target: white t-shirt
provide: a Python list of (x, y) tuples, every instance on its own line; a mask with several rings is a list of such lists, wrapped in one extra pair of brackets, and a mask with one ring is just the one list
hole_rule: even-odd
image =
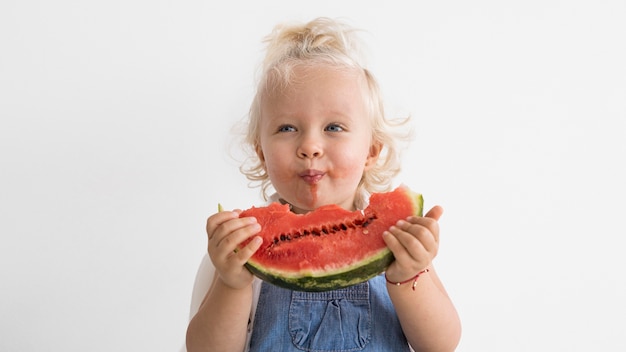
[[(201, 304), (209, 289), (215, 274), (215, 269), (207, 253), (205, 254), (201, 262), (197, 272), (192, 294), (189, 317), (190, 321), (198, 311)], [(262, 281), (255, 276), (252, 284), (253, 292), (253, 297), (250, 316), (250, 322), (247, 331), (246, 346), (244, 351), (248, 351), (248, 347), (252, 331), (252, 325), (253, 325)], [(182, 352), (187, 350), (183, 347)]]

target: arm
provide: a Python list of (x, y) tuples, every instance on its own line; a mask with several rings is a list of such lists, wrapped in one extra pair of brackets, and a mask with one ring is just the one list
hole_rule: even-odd
[(414, 290), (411, 282), (400, 286), (387, 284), (388, 291), (397, 313), (404, 332), (410, 344), (415, 351), (454, 351), (460, 340), (461, 326), (457, 312), (432, 264), (432, 260), (437, 254), (439, 238), (439, 230), (437, 221), (443, 212), (442, 207), (435, 207), (423, 217), (412, 217), (393, 226), (384, 235), (385, 241), (396, 258), (395, 262), (391, 264), (387, 271), (388, 279), (395, 282), (406, 280), (427, 267), (429, 271), (420, 275)]
[(228, 286), (220, 279), (216, 277), (211, 288), (196, 315), (192, 318), (187, 331), (187, 352), (202, 351), (243, 351), (246, 338), (246, 330), (251, 308), (252, 296), (252, 290), (251, 285), (241, 289), (233, 289)]
[(238, 212), (221, 212), (209, 217), (207, 222), (208, 246), (208, 252), (216, 269), (216, 274), (211, 286), (197, 312), (191, 320), (187, 330), (187, 348), (188, 352), (201, 351), (241, 351), (245, 347), (247, 323), (249, 318), (252, 301), (252, 274), (244, 267), (245, 263), (258, 248), (261, 242), (254, 238), (247, 246), (236, 253), (234, 251), (237, 245), (258, 232), (260, 228), (254, 218), (238, 218)]

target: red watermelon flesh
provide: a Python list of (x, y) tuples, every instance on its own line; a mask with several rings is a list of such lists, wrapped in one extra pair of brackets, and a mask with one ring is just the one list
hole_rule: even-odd
[[(289, 205), (273, 203), (265, 207), (253, 207), (240, 213), (240, 217), (255, 217), (263, 230), (258, 234), (263, 240), (262, 245), (246, 264), (249, 270), (262, 279), (282, 287), (304, 291), (325, 291), (349, 286), (368, 280), (384, 271), (393, 260), (393, 256), (382, 239), (382, 233), (399, 220), (412, 215), (422, 216), (423, 199), (421, 195), (413, 192), (405, 186), (401, 186), (390, 192), (372, 194), (367, 208), (362, 211), (348, 211), (336, 205), (326, 205), (306, 214), (295, 214), (289, 211)], [(247, 245), (247, 241), (239, 246)]]

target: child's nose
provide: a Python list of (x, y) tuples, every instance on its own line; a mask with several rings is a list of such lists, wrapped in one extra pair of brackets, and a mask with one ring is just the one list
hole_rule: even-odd
[(302, 150), (299, 154), (300, 157), (305, 158), (309, 158), (318, 157), (322, 154), (319, 152), (315, 152), (307, 153), (303, 151)]
[(303, 142), (299, 145), (297, 153), (299, 157), (304, 158), (308, 158), (321, 157), (323, 149), (319, 143), (315, 138), (308, 137), (301, 141)]

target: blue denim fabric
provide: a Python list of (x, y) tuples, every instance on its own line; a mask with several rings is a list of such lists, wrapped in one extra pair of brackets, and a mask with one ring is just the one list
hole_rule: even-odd
[(361, 351), (365, 352), (402, 351), (410, 351), (406, 339), (402, 332), (397, 316), (387, 293), (384, 277), (378, 276), (367, 282), (340, 290), (315, 293), (286, 290), (264, 282), (261, 288), (250, 344), (250, 352), (268, 351), (277, 352), (299, 351), (324, 352)]

